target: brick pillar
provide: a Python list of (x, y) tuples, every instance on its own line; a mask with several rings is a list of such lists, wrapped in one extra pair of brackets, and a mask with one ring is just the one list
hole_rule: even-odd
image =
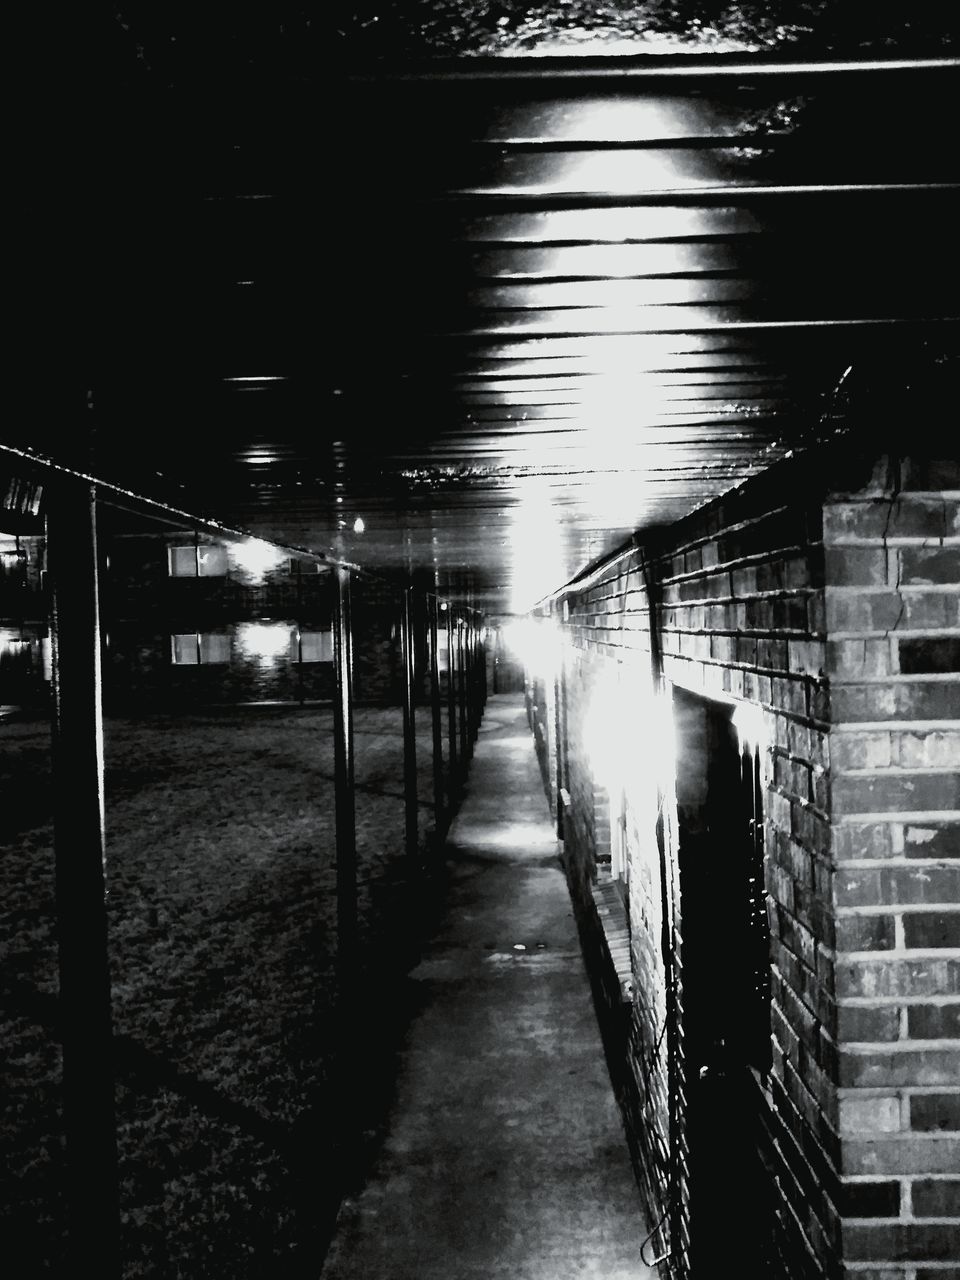
[(872, 483), (860, 492), (835, 496), (825, 505), (826, 603), (832, 712), (831, 743), (832, 818), (835, 879), (839, 1117), (843, 1202), (842, 1245), (846, 1274), (900, 1280), (955, 1275), (960, 1264), (960, 464), (899, 459), (878, 468)]

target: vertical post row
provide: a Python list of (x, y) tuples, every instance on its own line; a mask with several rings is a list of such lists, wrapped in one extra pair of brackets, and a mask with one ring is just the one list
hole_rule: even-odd
[(338, 565), (335, 570), (336, 588), (334, 599), (334, 656), (336, 687), (334, 714), (335, 800), (337, 867), (338, 945), (337, 953), (341, 997), (352, 984), (356, 970), (358, 938), (357, 909), (356, 832), (354, 777), (352, 635), (350, 570)]
[(442, 713), (438, 655), (439, 627), (439, 600), (432, 594), (427, 600), (429, 627), (430, 680), (430, 692), (432, 727), (433, 765), (433, 783), (435, 818), (435, 829), (439, 835), (443, 825), (444, 807)]
[(80, 484), (57, 493), (47, 520), (47, 549), (53, 587), (52, 600), (54, 816), (66, 1172), (67, 1222), (72, 1275), (119, 1276), (119, 1217), (112, 1025), (106, 903), (102, 703), (95, 489)]
[(449, 755), (449, 792), (452, 806), (452, 798), (459, 793), (459, 757), (457, 715), (457, 674), (454, 615), (448, 604), (447, 615), (447, 691), (448, 713)]
[(401, 612), (401, 645), (404, 675), (403, 701), (404, 783), (405, 815), (405, 850), (408, 866), (408, 874), (414, 876), (419, 869), (418, 790), (414, 694), (415, 668), (413, 605), (413, 587), (408, 585), (403, 589)]

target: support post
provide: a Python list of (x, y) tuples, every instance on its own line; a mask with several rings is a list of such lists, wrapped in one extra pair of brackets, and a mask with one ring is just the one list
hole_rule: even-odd
[(469, 739), (467, 721), (467, 707), (464, 632), (466, 624), (465, 619), (459, 617), (457, 626), (458, 678), (458, 701), (461, 768), (465, 776), (467, 762), (469, 758)]
[[(482, 713), (485, 708), (488, 695), (487, 660), (486, 641), (484, 637), (482, 628), (479, 644), (480, 672), (480, 696), (481, 718), (482, 721)], [(489, 630), (485, 633), (489, 636)]]
[(95, 487), (79, 482), (75, 488), (64, 487), (56, 493), (47, 518), (47, 551), (52, 583), (54, 823), (63, 1079), (68, 1244), (72, 1275), (119, 1276), (119, 1213), (112, 1024), (106, 902), (102, 700)]
[(564, 807), (562, 794), (565, 781), (563, 753), (564, 749), (563, 726), (563, 703), (565, 688), (565, 675), (562, 656), (554, 679), (554, 716), (555, 762), (556, 810), (556, 833), (559, 840), (564, 840)]
[(403, 700), (404, 782), (405, 816), (405, 850), (408, 866), (408, 873), (412, 879), (419, 871), (418, 792), (414, 690), (415, 681), (414, 614), (413, 587), (408, 585), (403, 589), (401, 608), (401, 643), (404, 677)]
[(334, 656), (336, 687), (334, 714), (335, 809), (336, 821), (338, 936), (337, 959), (341, 998), (349, 998), (356, 975), (358, 938), (353, 716), (353, 653), (351, 607), (351, 577), (349, 569), (339, 566), (335, 569), (334, 626)]
[(452, 808), (453, 798), (460, 790), (459, 769), (459, 751), (457, 686), (458, 674), (456, 656), (455, 627), (452, 607), (447, 607), (447, 652), (448, 658), (447, 683), (449, 753), (449, 792)]
[(471, 738), (474, 743), (479, 732), (480, 716), (479, 687), (480, 670), (479, 665), (479, 627), (477, 618), (475, 614), (471, 619), (470, 642), (470, 691), (471, 713)]
[(442, 712), (438, 654), (439, 624), (439, 602), (434, 594), (427, 599), (429, 630), (430, 669), (429, 673), (432, 728), (433, 772), (433, 785), (435, 816), (435, 829), (438, 835), (445, 826), (444, 817), (443, 753)]

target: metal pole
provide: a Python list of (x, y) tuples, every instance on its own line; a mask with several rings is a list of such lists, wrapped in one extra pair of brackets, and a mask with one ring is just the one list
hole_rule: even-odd
[(432, 727), (433, 763), (433, 784), (435, 815), (435, 829), (439, 832), (443, 822), (444, 810), (442, 723), (442, 714), (438, 654), (439, 624), (439, 601), (434, 595), (429, 597), (427, 604), (428, 608), (430, 664), (430, 692)]
[(296, 562), (297, 566), (296, 577), (296, 601), (297, 655), (297, 684), (299, 705), (303, 706), (305, 700), (303, 670), (303, 652), (302, 635), (303, 615), (302, 592), (302, 560), (298, 557)]
[(337, 867), (338, 945), (337, 954), (341, 997), (349, 990), (355, 978), (358, 940), (355, 794), (354, 785), (353, 703), (351, 593), (350, 569), (339, 566), (335, 569), (336, 585), (334, 616), (334, 655), (336, 686), (334, 713), (335, 798)]
[(460, 616), (457, 626), (458, 679), (457, 684), (459, 720), (460, 750), (461, 765), (465, 775), (466, 766), (469, 756), (469, 745), (467, 723), (465, 658), (464, 637), (465, 620)]
[(449, 793), (452, 808), (453, 797), (459, 792), (459, 759), (457, 720), (457, 697), (455, 681), (455, 645), (453, 609), (447, 606), (447, 652), (448, 656), (447, 673), (448, 726), (449, 742), (449, 769), (448, 773)]
[(403, 719), (404, 763), (405, 831), (405, 849), (410, 877), (419, 871), (418, 792), (416, 746), (416, 729), (414, 699), (414, 656), (413, 587), (408, 585), (403, 589), (401, 617), (401, 642), (404, 676)]
[(477, 657), (478, 631), (475, 615), (472, 615), (469, 622), (468, 639), (468, 688), (469, 726), (472, 755), (472, 745), (475, 741), (479, 726), (478, 705), (478, 670)]
[(488, 693), (486, 641), (483, 634), (483, 629), (481, 629), (479, 648), (480, 665), (479, 669), (480, 675), (480, 695), (481, 717), (486, 704)]
[(102, 702), (95, 488), (89, 484), (63, 485), (56, 494), (47, 518), (47, 552), (53, 586), (52, 598), (54, 817), (61, 1032), (63, 1047), (63, 1108), (66, 1154), (66, 1201), (71, 1273), (112, 1277), (119, 1276), (118, 1186), (112, 1026), (106, 902)]
[(554, 704), (556, 807), (556, 830), (558, 839), (564, 840), (564, 808), (562, 794), (564, 786), (563, 752), (562, 712), (564, 688), (564, 670), (562, 656), (554, 681)]

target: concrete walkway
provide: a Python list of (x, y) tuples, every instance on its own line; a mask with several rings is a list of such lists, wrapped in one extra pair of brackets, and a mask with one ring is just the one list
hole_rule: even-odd
[(449, 835), (450, 880), (444, 925), (428, 943), (411, 978), (423, 987), (423, 1004), (406, 1035), (386, 1138), (363, 1190), (343, 1205), (321, 1280), (653, 1280), (655, 1273), (639, 1260), (646, 1229), (616, 1104), (612, 1093), (569, 898), (524, 712), (515, 693), (489, 699), (463, 805)]

